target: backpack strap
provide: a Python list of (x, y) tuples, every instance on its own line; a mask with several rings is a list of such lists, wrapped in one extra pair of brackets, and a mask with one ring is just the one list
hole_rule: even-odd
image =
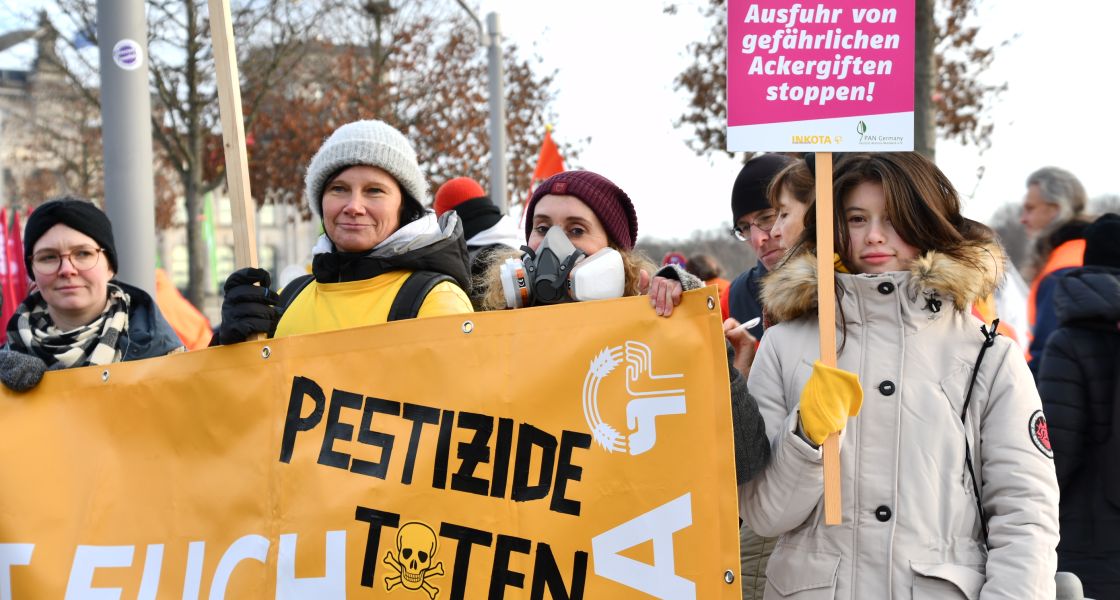
[(966, 418), (980, 366), (988, 348), (994, 345), (996, 337), (1000, 335), (997, 329), (1000, 321), (997, 317), (991, 324), (990, 328), (985, 325), (981, 325), (980, 330), (984, 337), (984, 341), (980, 349), (971, 374), (960, 417), (965, 430), (965, 463), (972, 483), (972, 487), (975, 495), (983, 539), (987, 546), (989, 530), (986, 513), (983, 507), (981, 493), (975, 471), (970, 445), (968, 439)]
[(416, 318), (428, 294), (439, 284), (445, 281), (455, 283), (455, 279), (447, 274), (430, 271), (420, 270), (412, 273), (404, 283), (394, 299), (388, 314), (387, 321), (393, 321)]
[(313, 279), (313, 275), (307, 274), (296, 278), (289, 282), (280, 292), (278, 307), (282, 314), (285, 309), (289, 307), (300, 292), (308, 286)]

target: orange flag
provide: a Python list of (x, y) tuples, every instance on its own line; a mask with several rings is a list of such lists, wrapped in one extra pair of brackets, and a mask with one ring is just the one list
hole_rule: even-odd
[(530, 188), (534, 187), (537, 183), (551, 176), (564, 171), (564, 167), (563, 160), (560, 154), (557, 146), (551, 137), (551, 127), (547, 127), (544, 139), (542, 143), (537, 165), (532, 178)]
[(155, 299), (160, 311), (184, 344), (190, 350), (206, 348), (211, 340), (212, 332), (208, 319), (184, 297), (177, 290), (167, 273), (162, 269), (156, 269), (156, 275), (155, 279), (156, 291)]

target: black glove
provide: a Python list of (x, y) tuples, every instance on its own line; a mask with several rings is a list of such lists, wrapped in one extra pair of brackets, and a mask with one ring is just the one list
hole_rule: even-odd
[(47, 369), (45, 362), (37, 356), (10, 351), (0, 352), (0, 380), (10, 389), (17, 392), (25, 392), (37, 386)]
[(266, 270), (254, 268), (245, 268), (233, 272), (227, 279), (224, 285), (225, 294), (221, 311), (222, 318), (218, 330), (219, 344), (225, 345), (244, 341), (251, 335), (260, 333), (273, 335), (280, 317), (280, 311), (277, 307), (279, 300), (278, 295), (268, 287), (272, 279)]

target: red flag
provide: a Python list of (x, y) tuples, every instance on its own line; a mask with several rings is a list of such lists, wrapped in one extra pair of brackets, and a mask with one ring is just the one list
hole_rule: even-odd
[(530, 188), (534, 187), (537, 183), (551, 176), (564, 171), (564, 167), (563, 160), (560, 154), (557, 146), (551, 138), (551, 127), (548, 127), (541, 147), (536, 168), (534, 172)]
[(2, 309), (0, 309), (0, 318), (3, 322), (0, 328), (0, 340), (6, 341), (6, 328), (8, 321), (15, 310), (17, 304), (8, 271), (7, 248), (7, 208), (0, 208), (0, 251), (4, 253), (0, 257), (0, 286), (2, 290), (0, 297), (2, 301)]
[(20, 303), (27, 297), (29, 285), (29, 273), (27, 273), (22, 238), (22, 227), (19, 217), (18, 211), (13, 211), (13, 222), (8, 238), (10, 244), (8, 254), (9, 266), (8, 271), (16, 297)]

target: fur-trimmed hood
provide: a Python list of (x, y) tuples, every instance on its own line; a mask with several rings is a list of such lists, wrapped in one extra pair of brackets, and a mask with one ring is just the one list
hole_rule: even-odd
[[(1005, 272), (1006, 256), (1001, 246), (995, 242), (982, 245), (965, 246), (963, 259), (957, 259), (939, 251), (930, 251), (915, 259), (909, 270), (909, 295), (915, 298), (921, 293), (934, 292), (939, 296), (951, 300), (957, 311), (967, 311), (974, 302), (993, 293), (1003, 279)], [(765, 311), (773, 323), (792, 320), (817, 308), (817, 275), (816, 256), (808, 251), (787, 260), (763, 279), (761, 297)], [(837, 277), (857, 277), (860, 275), (846, 275), (837, 273)]]

